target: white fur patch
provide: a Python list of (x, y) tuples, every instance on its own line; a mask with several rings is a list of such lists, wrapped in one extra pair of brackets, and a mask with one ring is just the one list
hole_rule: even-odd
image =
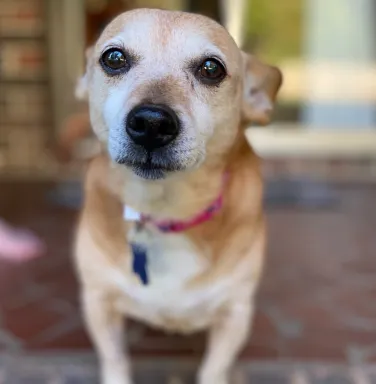
[(123, 215), (125, 220), (128, 221), (137, 221), (141, 220), (141, 214), (132, 208), (128, 206), (124, 206), (124, 211)]
[[(135, 235), (134, 241), (139, 240), (147, 249), (147, 270), (149, 281), (147, 285), (137, 284), (125, 289), (127, 298), (120, 298), (117, 303), (119, 309), (131, 316), (148, 322), (154, 325), (164, 327), (166, 322), (174, 329), (182, 331), (190, 331), (200, 329), (207, 326), (214, 313), (228, 298), (231, 293), (230, 281), (226, 280), (196, 291), (186, 289), (187, 282), (210, 267), (210, 255), (206, 255), (205, 250), (199, 249), (185, 234), (164, 234), (153, 228), (146, 228), (139, 233)], [(184, 324), (183, 330), (179, 328)]]

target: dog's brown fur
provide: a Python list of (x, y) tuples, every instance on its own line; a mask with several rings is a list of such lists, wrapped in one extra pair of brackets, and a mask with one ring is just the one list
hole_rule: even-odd
[[(152, 10), (138, 10), (120, 15), (105, 31), (92, 51), (86, 74), (80, 84), (80, 95), (89, 98), (91, 121), (98, 138), (105, 144), (111, 145), (110, 131), (113, 127), (108, 122), (102, 109), (109, 94), (129, 85), (114, 78), (105, 77), (97, 62), (97, 58), (106, 42), (116, 36), (122, 36), (128, 24), (132, 25), (133, 35), (137, 36), (138, 23), (155, 26), (156, 42), (161, 50), (168, 49), (172, 41), (185, 33), (187, 38), (197, 38), (195, 30), (224, 54), (229, 70), (229, 77), (218, 90), (206, 89), (167, 72), (156, 80), (140, 72), (141, 79), (129, 92), (129, 100), (144, 101), (147, 94), (150, 102), (172, 101), (181, 107), (187, 115), (200, 113), (193, 100), (198, 92), (214, 124), (214, 133), (202, 132), (206, 153), (199, 166), (188, 165), (186, 170), (161, 180), (142, 180), (133, 175), (132, 170), (116, 164), (108, 154), (104, 153), (92, 161), (87, 174), (85, 186), (85, 201), (77, 234), (76, 257), (78, 270), (82, 285), (84, 311), (86, 320), (101, 361), (102, 384), (127, 384), (131, 382), (128, 362), (123, 351), (122, 338), (124, 334), (121, 318), (125, 314), (170, 331), (190, 332), (208, 327), (210, 334), (209, 346), (198, 379), (200, 384), (227, 384), (229, 371), (249, 332), (253, 311), (253, 299), (262, 271), (265, 243), (265, 222), (262, 207), (262, 180), (257, 157), (247, 143), (243, 131), (250, 120), (265, 124), (269, 121), (273, 101), (281, 84), (280, 72), (241, 52), (223, 28), (205, 17), (183, 13)], [(171, 254), (170, 242), (174, 240), (184, 256), (182, 270), (174, 267), (179, 275), (173, 277), (168, 273), (159, 282), (144, 287), (131, 268), (131, 255), (128, 242), (133, 230), (133, 223), (123, 220), (123, 206), (128, 205), (139, 211), (159, 219), (187, 219), (207, 208), (220, 192), (225, 171), (230, 175), (223, 191), (223, 208), (214, 218), (179, 235), (164, 235), (153, 228), (149, 228), (153, 241), (161, 242)], [(190, 258), (196, 260), (193, 267), (188, 263)], [(153, 249), (154, 245), (147, 238), (146, 243)], [(193, 272), (189, 276), (183, 274), (191, 268)]]

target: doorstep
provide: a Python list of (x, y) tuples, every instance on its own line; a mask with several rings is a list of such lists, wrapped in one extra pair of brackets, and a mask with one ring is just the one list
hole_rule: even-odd
[[(258, 384), (346, 384), (350, 383), (359, 384), (371, 384), (376, 382), (376, 365), (358, 366), (352, 366), (317, 362), (308, 364), (303, 362), (296, 361), (292, 362), (254, 362), (250, 363), (240, 362), (234, 371), (232, 384), (245, 384), (249, 383)], [(41, 384), (82, 384), (97, 383), (97, 363), (93, 355), (72, 353), (63, 355), (55, 354), (28, 356), (3, 356), (0, 360), (0, 382), (4, 384), (28, 384), (32, 383)], [(193, 384), (197, 365), (195, 361), (183, 359), (169, 359), (135, 360), (134, 364), (135, 380), (137, 384)]]
[(309, 129), (305, 126), (286, 124), (277, 124), (267, 127), (256, 127), (246, 129), (246, 135), (248, 140), (259, 155), (264, 158), (287, 157), (293, 157), (313, 159), (322, 159), (341, 158), (348, 159), (371, 158), (376, 159), (376, 128), (368, 130), (346, 129), (333, 130), (333, 128), (313, 128)]

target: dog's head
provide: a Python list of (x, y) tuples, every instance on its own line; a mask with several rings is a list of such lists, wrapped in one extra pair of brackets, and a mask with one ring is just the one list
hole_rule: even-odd
[(225, 29), (214, 21), (203, 16), (180, 12), (140, 9), (122, 14), (109, 24), (95, 45), (87, 51), (87, 72), (80, 81), (77, 94), (82, 98), (88, 98), (92, 126), (99, 139), (106, 143), (110, 157), (114, 162), (125, 166), (144, 179), (158, 179), (166, 177), (175, 172), (194, 169), (204, 162), (217, 161), (229, 152), (243, 123), (252, 121), (263, 124), (268, 122), (274, 99), (281, 83), (281, 75), (277, 69), (263, 64), (240, 50)]

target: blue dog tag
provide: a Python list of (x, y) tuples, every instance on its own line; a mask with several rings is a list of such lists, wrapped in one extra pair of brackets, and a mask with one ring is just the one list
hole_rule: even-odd
[(147, 258), (147, 251), (145, 247), (141, 245), (132, 243), (131, 248), (133, 256), (133, 269), (134, 273), (138, 275), (145, 286), (146, 284), (147, 286), (149, 279), (148, 280), (147, 266), (148, 261)]

